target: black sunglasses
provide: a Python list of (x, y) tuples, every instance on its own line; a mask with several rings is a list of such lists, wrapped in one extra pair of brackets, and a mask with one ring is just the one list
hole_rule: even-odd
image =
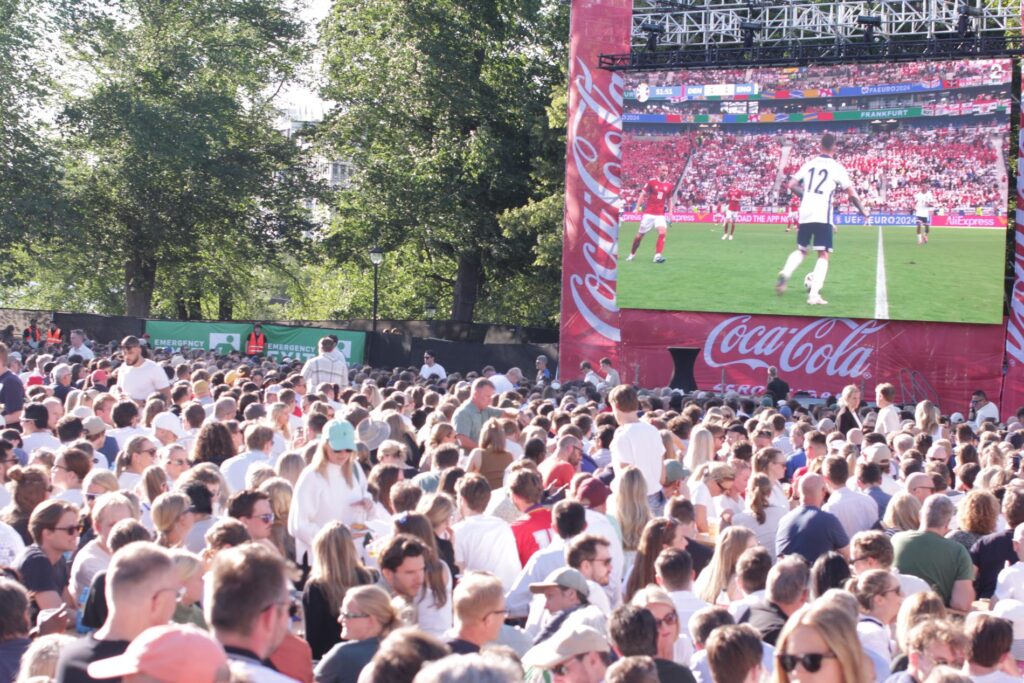
[(837, 656), (833, 653), (809, 653), (802, 655), (778, 654), (776, 657), (780, 667), (787, 673), (792, 673), (799, 663), (808, 673), (815, 673), (819, 671), (822, 665), (824, 659), (833, 659)]
[(551, 670), (554, 675), (561, 676), (565, 676), (567, 668), (570, 662), (574, 660), (582, 661), (584, 654), (579, 654), (551, 668)]

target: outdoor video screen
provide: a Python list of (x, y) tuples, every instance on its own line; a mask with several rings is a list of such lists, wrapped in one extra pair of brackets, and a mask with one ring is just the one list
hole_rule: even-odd
[(983, 323), (1001, 323), (1007, 217), (1011, 60), (995, 59), (889, 64), (695, 70), (630, 73), (626, 78), (617, 296), (620, 308), (701, 311)]

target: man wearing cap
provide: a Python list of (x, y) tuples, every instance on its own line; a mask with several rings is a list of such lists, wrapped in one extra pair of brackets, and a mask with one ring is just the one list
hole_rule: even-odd
[(0, 343), (0, 403), (3, 407), (3, 422), (5, 427), (16, 427), (20, 420), (25, 400), (25, 393), (24, 386), (21, 380), (8, 366), (9, 350), (6, 344)]
[(232, 678), (223, 646), (204, 632), (192, 626), (175, 624), (149, 628), (134, 640), (123, 654), (92, 662), (87, 669), (88, 675), (96, 680), (123, 679), (127, 681), (145, 680), (150, 683), (227, 683)]
[(60, 442), (52, 433), (48, 427), (50, 415), (45, 406), (39, 403), (32, 403), (25, 406), (21, 419), (23, 448), (29, 455), (38, 448), (55, 449), (60, 447)]
[(94, 456), (101, 453), (107, 463), (97, 462), (98, 465), (108, 468), (115, 460), (119, 449), (116, 439), (107, 435), (107, 426), (99, 416), (94, 415), (83, 419), (83, 436), (94, 447)]
[(181, 584), (177, 577), (173, 561), (168, 551), (151, 542), (134, 542), (115, 553), (105, 580), (108, 614), (100, 629), (64, 646), (59, 657), (56, 680), (60, 683), (90, 683), (96, 679), (88, 673), (88, 666), (93, 662), (123, 654), (133, 640), (150, 627), (167, 625), (174, 613)]
[(249, 468), (258, 463), (266, 463), (273, 466), (270, 457), (270, 453), (273, 446), (273, 430), (265, 425), (255, 424), (250, 424), (245, 427), (244, 436), (247, 452), (229, 458), (222, 463), (220, 468), (229, 486), (232, 494), (245, 489), (245, 480)]
[(620, 533), (616, 531), (607, 513), (607, 500), (611, 493), (609, 487), (596, 478), (589, 478), (577, 490), (576, 497), (586, 509), (586, 528), (588, 533), (607, 539), (612, 560), (611, 573), (608, 584), (604, 589), (612, 607), (617, 605), (620, 598), (622, 579), (625, 567), (625, 558)]
[(652, 516), (657, 517), (663, 516), (665, 507), (668, 500), (681, 493), (681, 487), (685, 477), (685, 471), (681, 463), (677, 460), (665, 460), (661, 490), (649, 502)]
[(160, 393), (166, 401), (170, 401), (170, 383), (165, 370), (153, 361), (143, 357), (140, 339), (130, 335), (122, 340), (121, 345), (124, 361), (117, 371), (117, 389), (123, 397), (131, 399), (140, 405), (145, 402), (152, 393)]
[(571, 628), (563, 628), (546, 641), (530, 649), (523, 658), (523, 665), (528, 669), (542, 669), (550, 672), (560, 680), (569, 683), (603, 683), (610, 658), (610, 646), (601, 632), (587, 625), (576, 625)]
[(153, 419), (151, 426), (153, 430), (153, 435), (164, 447), (176, 443), (187, 434), (181, 425), (181, 419), (173, 413), (166, 411), (157, 414)]
[(602, 632), (606, 626), (606, 617), (599, 609), (589, 604), (589, 587), (586, 580), (580, 572), (567, 566), (553, 571), (542, 581), (530, 584), (529, 589), (531, 593), (544, 596), (544, 610), (551, 617), (534, 640), (534, 645), (538, 645), (549, 639), (561, 628), (581, 624), (593, 627)]

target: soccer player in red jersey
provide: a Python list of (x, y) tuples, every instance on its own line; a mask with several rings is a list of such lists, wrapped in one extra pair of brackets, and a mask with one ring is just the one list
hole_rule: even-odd
[(799, 212), (801, 201), (800, 195), (792, 194), (790, 198), (786, 229), (785, 232), (789, 233), (791, 230), (797, 230), (799, 223)]
[(728, 203), (723, 226), (723, 240), (732, 240), (735, 234), (736, 222), (736, 217), (740, 209), (740, 201), (742, 197), (742, 192), (737, 188), (733, 188), (728, 191), (727, 198)]
[(638, 205), (644, 206), (642, 218), (638, 232), (634, 239), (630, 253), (626, 260), (633, 260), (641, 242), (645, 234), (656, 227), (658, 232), (654, 262), (662, 264), (665, 260), (663, 254), (667, 229), (666, 206), (671, 210), (674, 205), (673, 192), (673, 183), (668, 180), (668, 166), (664, 164), (660, 166), (658, 176), (649, 180), (644, 187), (641, 193)]

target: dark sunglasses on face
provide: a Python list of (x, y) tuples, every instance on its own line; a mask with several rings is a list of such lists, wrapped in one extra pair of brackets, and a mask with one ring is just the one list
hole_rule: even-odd
[(802, 655), (778, 654), (776, 657), (780, 667), (787, 673), (792, 673), (796, 668), (798, 664), (804, 668), (808, 673), (815, 673), (820, 670), (824, 659), (833, 659), (837, 657), (834, 653), (810, 653)]
[(581, 662), (584, 655), (580, 654), (582, 655), (577, 655), (570, 659), (564, 662), (553, 667), (551, 670), (553, 674), (558, 676), (562, 676), (566, 675), (567, 670), (568, 666), (572, 661), (577, 660)]

